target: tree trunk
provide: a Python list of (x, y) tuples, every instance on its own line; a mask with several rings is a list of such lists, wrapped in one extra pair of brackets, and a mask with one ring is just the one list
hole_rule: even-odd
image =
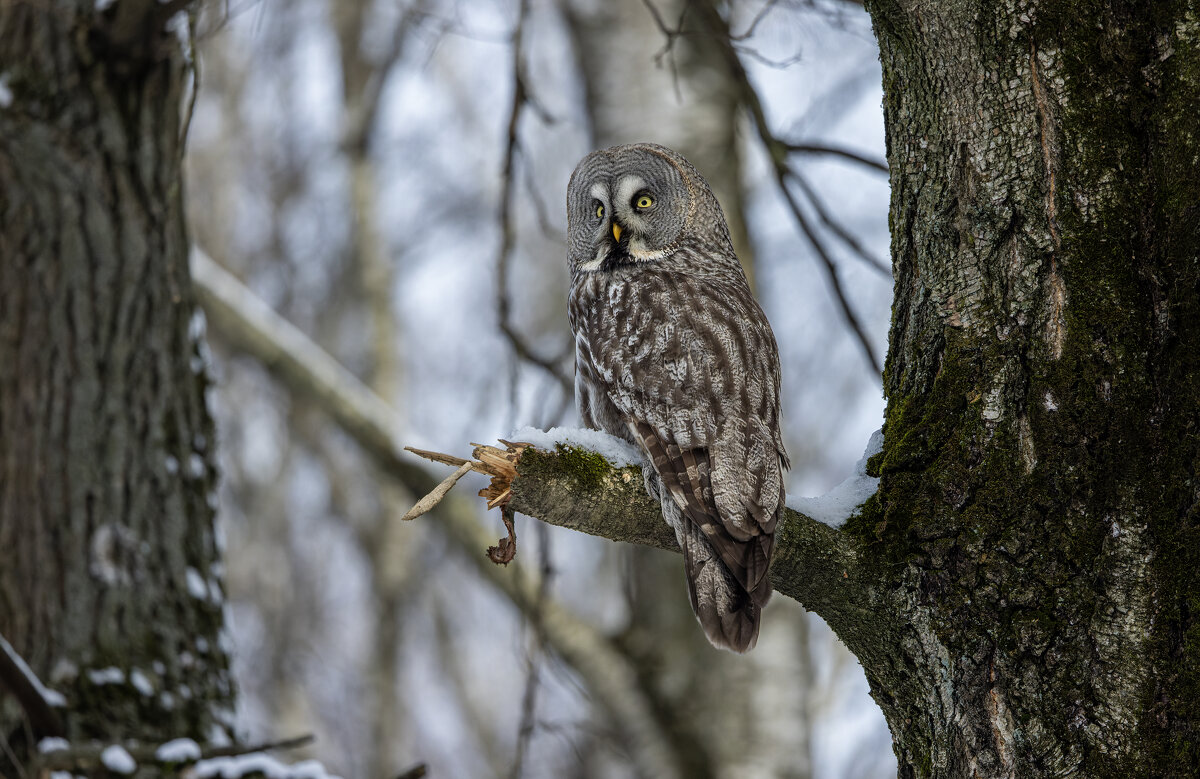
[(1050, 0), (992, 3), (869, 1), (883, 62), (888, 153), (891, 170), (895, 298), (885, 385), (888, 403), (879, 495), (847, 529), (866, 543), (867, 562), (881, 575), (887, 613), (880, 635), (844, 635), (858, 655), (891, 727), (903, 777), (1189, 776), (1200, 761), (1200, 605), (1197, 459), (1200, 454), (1200, 231), (1200, 130), (1196, 110), (1200, 86), (1200, 22), (1194, 2), (1127, 3)]
[[(39, 675), (67, 696), (67, 737), (160, 740), (185, 735), (204, 742), (225, 732), (233, 696), (226, 653), (219, 639), (223, 621), (219, 552), (213, 526), (216, 477), (212, 423), (205, 405), (206, 375), (202, 318), (195, 311), (188, 266), (180, 171), (182, 144), (181, 106), (190, 70), (177, 36), (165, 29), (170, 8), (149, 0), (121, 0), (102, 12), (89, 0), (75, 4), (0, 2), (0, 215), (0, 630)], [(10, 708), (0, 713), (0, 736), (24, 731)]]

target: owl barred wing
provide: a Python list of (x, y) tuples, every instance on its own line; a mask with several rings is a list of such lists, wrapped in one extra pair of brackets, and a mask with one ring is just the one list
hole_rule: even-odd
[[(753, 592), (761, 586), (766, 575), (774, 540), (772, 533), (744, 533), (726, 526), (714, 502), (711, 481), (711, 462), (707, 448), (682, 449), (664, 434), (656, 431), (647, 423), (641, 422), (634, 425), (635, 435), (649, 456), (663, 487), (679, 507), (684, 517), (699, 530), (743, 589)], [(690, 561), (691, 555), (684, 555)]]
[[(643, 271), (636, 287), (626, 286), (612, 303), (624, 314), (618, 332), (595, 332), (591, 342), (624, 342), (626, 349), (592, 350), (588, 367), (622, 416), (629, 431), (647, 453), (663, 485), (689, 521), (697, 526), (744, 590), (760, 593), (763, 603), (769, 592), (766, 576), (778, 514), (782, 503), (782, 447), (778, 432), (778, 374), (776, 345), (764, 318), (745, 283), (702, 289), (696, 281), (653, 271)], [(601, 330), (613, 320), (598, 317), (593, 323)]]

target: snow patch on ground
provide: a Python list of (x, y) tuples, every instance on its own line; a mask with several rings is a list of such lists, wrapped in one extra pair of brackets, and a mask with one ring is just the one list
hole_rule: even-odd
[(580, 428), (555, 427), (545, 431), (527, 425), (511, 433), (508, 439), (514, 442), (527, 442), (540, 449), (553, 451), (560, 444), (586, 449), (598, 453), (615, 467), (640, 466), (643, 462), (642, 454), (638, 449), (626, 441), (600, 431)]
[(198, 760), (201, 756), (201, 750), (199, 746), (194, 740), (187, 738), (179, 738), (164, 743), (157, 748), (155, 754), (156, 760), (171, 763), (180, 763)]
[(853, 474), (824, 495), (817, 497), (788, 496), (787, 506), (816, 520), (835, 528), (840, 528), (857, 510), (863, 503), (878, 490), (879, 478), (867, 475), (866, 468), (867, 460), (882, 450), (883, 440), (882, 430), (877, 430), (871, 436), (863, 455), (856, 464)]
[(137, 763), (127, 751), (119, 745), (110, 745), (104, 749), (101, 755), (101, 762), (111, 772), (127, 775), (132, 774), (137, 768)]
[(319, 762), (310, 760), (291, 765), (286, 765), (270, 755), (262, 753), (251, 753), (245, 755), (214, 758), (195, 763), (192, 767), (190, 775), (198, 779), (235, 779), (257, 772), (270, 779), (341, 779), (329, 773)]

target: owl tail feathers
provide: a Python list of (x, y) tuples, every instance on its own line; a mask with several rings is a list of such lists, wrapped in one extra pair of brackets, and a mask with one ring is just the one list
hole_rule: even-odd
[(695, 526), (689, 526), (685, 533), (677, 533), (684, 553), (689, 597), (692, 608), (708, 639), (714, 646), (742, 654), (754, 648), (758, 637), (762, 608), (770, 597), (771, 587), (765, 576), (754, 592), (747, 592), (736, 579)]

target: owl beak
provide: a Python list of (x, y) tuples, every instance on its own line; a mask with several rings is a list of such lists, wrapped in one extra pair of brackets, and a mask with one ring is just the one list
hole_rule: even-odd
[(621, 226), (614, 221), (612, 225), (612, 230), (615, 240), (619, 243), (622, 230)]

